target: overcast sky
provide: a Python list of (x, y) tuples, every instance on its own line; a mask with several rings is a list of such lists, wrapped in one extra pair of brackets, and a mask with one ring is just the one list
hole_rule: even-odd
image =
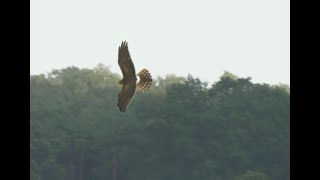
[(53, 69), (59, 69), (74, 65), (81, 68), (93, 68), (100, 62), (111, 67), (112, 72), (121, 73), (117, 63), (117, 52), (122, 40), (127, 40), (131, 56), (135, 64), (136, 71), (147, 67), (154, 77), (175, 74), (182, 76), (189, 74), (211, 83), (217, 81), (224, 71), (229, 71), (240, 77), (251, 77), (253, 82), (276, 84), (281, 83), (290, 84), (290, 0), (160, 0), (156, 1), (146, 0), (31, 0), (31, 23), (30, 74), (48, 73)]

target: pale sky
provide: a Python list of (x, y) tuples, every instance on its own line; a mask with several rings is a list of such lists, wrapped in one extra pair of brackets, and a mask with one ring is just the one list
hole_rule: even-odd
[(122, 40), (128, 41), (129, 50), (137, 71), (147, 68), (154, 77), (174, 74), (185, 77), (190, 74), (210, 83), (216, 82), (225, 70), (243, 78), (251, 77), (253, 82), (273, 84), (283, 83), (290, 84), (290, 0), (161, 0), (157, 1), (145, 0), (31, 0), (30, 67), (30, 74), (48, 73), (53, 69), (59, 69), (71, 66), (82, 68), (94, 68), (99, 62), (111, 67), (111, 71), (121, 74), (117, 61), (118, 48)]

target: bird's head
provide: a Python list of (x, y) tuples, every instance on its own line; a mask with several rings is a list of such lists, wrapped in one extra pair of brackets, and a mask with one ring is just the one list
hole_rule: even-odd
[(117, 83), (120, 84), (124, 84), (123, 81), (123, 79), (122, 79)]

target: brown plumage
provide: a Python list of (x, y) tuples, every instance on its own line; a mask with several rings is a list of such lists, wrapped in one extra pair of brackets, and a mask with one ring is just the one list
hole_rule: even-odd
[(145, 92), (150, 88), (152, 81), (151, 75), (147, 69), (144, 69), (139, 72), (137, 76), (139, 76), (140, 80), (137, 84), (136, 81), (137, 83), (137, 77), (136, 77), (134, 65), (130, 56), (128, 48), (128, 43), (124, 40), (119, 48), (118, 57), (118, 63), (122, 72), (123, 76), (123, 79), (118, 82), (123, 85), (121, 90), (119, 94), (118, 95), (118, 101), (117, 105), (119, 108), (121, 112), (125, 112), (133, 97), (136, 89), (141, 90), (139, 91)]
[(137, 89), (143, 92), (146, 92), (150, 87), (152, 83), (152, 80), (151, 75), (147, 69), (142, 69), (137, 75), (139, 76), (140, 80), (137, 84)]

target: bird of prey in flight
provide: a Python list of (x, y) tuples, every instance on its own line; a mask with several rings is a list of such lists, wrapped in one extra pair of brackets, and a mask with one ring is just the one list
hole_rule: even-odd
[[(125, 112), (133, 97), (135, 93), (136, 89), (142, 92), (146, 92), (150, 87), (152, 82), (152, 78), (148, 70), (146, 69), (142, 69), (136, 76), (134, 65), (130, 56), (128, 48), (128, 43), (124, 40), (119, 48), (118, 55), (118, 63), (122, 72), (124, 78), (119, 81), (120, 82), (118, 83), (122, 85), (122, 89), (118, 95), (118, 101), (117, 105), (119, 108), (121, 112)], [(139, 77), (139, 81), (137, 84), (137, 76)]]

